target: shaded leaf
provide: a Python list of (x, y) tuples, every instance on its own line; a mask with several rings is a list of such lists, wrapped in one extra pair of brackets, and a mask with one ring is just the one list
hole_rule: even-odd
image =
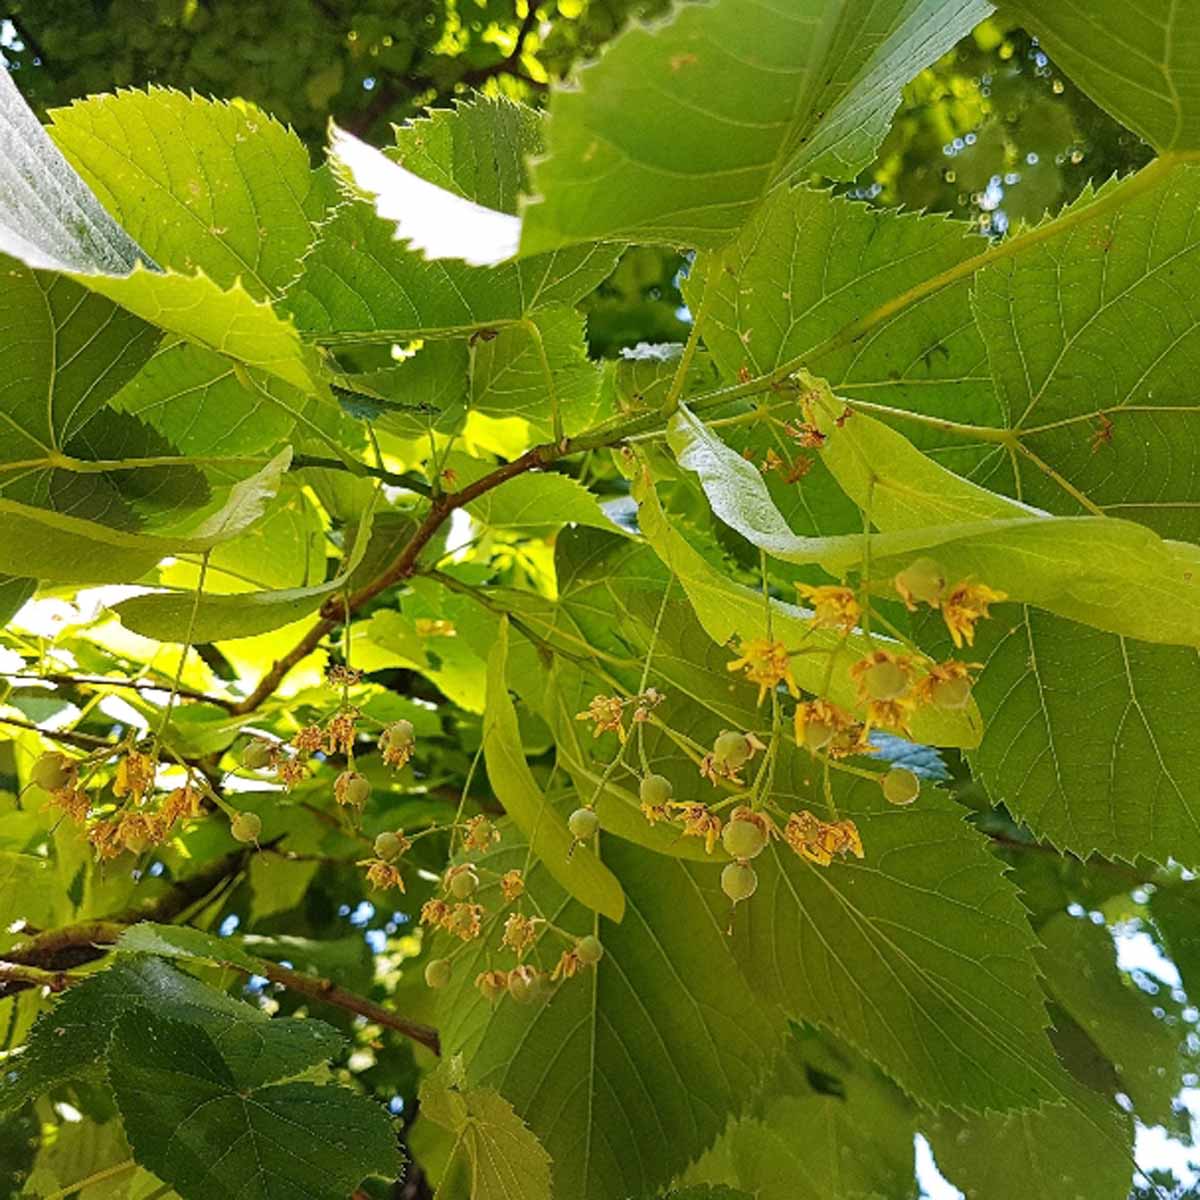
[(928, 1132), (940, 1168), (951, 1181), (969, 1189), (974, 1200), (1007, 1200), (1014, 1196), (1036, 1200), (1060, 1200), (1064, 1197), (1085, 1197), (1089, 1200), (1128, 1200), (1133, 1170), (1133, 1121), (1105, 1098), (1081, 1085), (1074, 1085), (1067, 1102), (1008, 1117), (991, 1116), (960, 1120), (944, 1114), (935, 1119)]
[(224, 1050), (201, 1028), (144, 1011), (125, 1015), (116, 1022), (108, 1073), (136, 1160), (173, 1185), (185, 1200), (242, 1197), (250, 1189), (264, 1200), (282, 1200), (301, 1192), (318, 1200), (342, 1200), (367, 1174), (393, 1179), (401, 1166), (390, 1121), (382, 1107), (348, 1089), (293, 1082), (261, 1087), (261, 1078), (245, 1069), (241, 1058)]
[[(361, 341), (401, 342), (410, 338), (465, 337), (475, 331), (494, 329), (551, 306), (572, 304), (592, 290), (615, 266), (617, 249), (593, 245), (492, 267), (473, 267), (455, 260), (429, 261), (394, 240), (395, 225), (376, 216), (372, 203), (356, 200), (341, 207), (323, 228), (320, 241), (304, 261), (302, 276), (290, 290), (286, 305), (302, 329), (334, 344)], [(503, 101), (481, 100), (397, 130), (396, 157), (417, 174), (465, 198), (502, 211), (513, 212), (524, 172), (523, 157), (539, 149), (541, 117), (533, 111)]]
[(277, 455), (259, 471), (233, 485), (224, 504), (187, 533), (167, 536), (121, 532), (96, 522), (0, 498), (0, 569), (11, 572), (22, 571), (47, 579), (74, 582), (128, 582), (138, 579), (163, 557), (182, 551), (201, 552), (236, 536), (260, 518), (292, 456), (289, 448)]
[(1179, 1032), (1151, 1011), (1156, 1002), (1118, 972), (1113, 939), (1105, 927), (1062, 913), (1052, 918), (1038, 930), (1044, 948), (1038, 956), (1050, 993), (1114, 1064), (1125, 1092), (1145, 1124), (1166, 1124), (1170, 1119), (1174, 1098), (1180, 1087)]
[(221, 1049), (237, 1059), (246, 1078), (258, 1084), (291, 1075), (332, 1056), (342, 1045), (341, 1035), (321, 1021), (293, 1019), (271, 1020), (265, 1013), (201, 983), (154, 957), (128, 957), (68, 991), (35, 1025), (21, 1054), (5, 1062), (1, 1104), (8, 1110), (61, 1083), (93, 1073), (105, 1057), (114, 1025), (127, 1013), (136, 1024), (154, 1013), (205, 1031)]
[(153, 593), (134, 597), (114, 605), (113, 610), (127, 627), (143, 636), (170, 643), (185, 642), (191, 630), (191, 641), (200, 644), (254, 636), (285, 626), (318, 609), (327, 598), (344, 589), (368, 546), (373, 509), (368, 509), (363, 516), (354, 546), (344, 560), (337, 575), (324, 583), (275, 590), (239, 592), (231, 594), (202, 593), (198, 598), (194, 591)]
[[(899, 809), (887, 803), (875, 782), (855, 778), (849, 788), (833, 780), (838, 814), (857, 823), (866, 858), (839, 860), (827, 869), (803, 861), (785, 847), (772, 847), (755, 859), (759, 887), (743, 919), (735, 922), (735, 945), (740, 963), (759, 991), (795, 1017), (826, 1027), (878, 1065), (919, 1101), (963, 1111), (1023, 1109), (1058, 1097), (1063, 1075), (1051, 1052), (1033, 949), (1036, 943), (1015, 889), (1004, 878), (1002, 865), (988, 850), (986, 840), (963, 822), (961, 808), (937, 790), (926, 787), (916, 805)], [(776, 790), (786, 808), (817, 806), (819, 772), (786, 746)], [(771, 919), (755, 920), (756, 909)]]

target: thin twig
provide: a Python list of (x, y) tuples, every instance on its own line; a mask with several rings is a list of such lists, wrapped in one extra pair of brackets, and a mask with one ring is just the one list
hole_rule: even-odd
[[(37, 674), (0, 672), (0, 678), (23, 682), (41, 682), (72, 686), (89, 686), (122, 688), (140, 691), (151, 691), (170, 692), (170, 685), (164, 682), (156, 682), (139, 679), (118, 678), (99, 676), (82, 676), (63, 673), (49, 673)], [(177, 697), (211, 704), (232, 711), (236, 701), (181, 687), (176, 690)]]
[(0, 987), (9, 983), (20, 983), (30, 987), (45, 987), (55, 993), (60, 992), (77, 982), (82, 978), (63, 971), (48, 971), (37, 967), (0, 960)]

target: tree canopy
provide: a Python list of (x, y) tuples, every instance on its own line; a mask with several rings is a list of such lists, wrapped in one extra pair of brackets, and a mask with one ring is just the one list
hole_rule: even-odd
[[(913, 1144), (972, 1199), (1181, 1197), (1194, 1183), (1186, 1093), (1196, 1082), (1200, 825), (1196, 822), (1200, 592), (1192, 373), (1200, 289), (1200, 17), (1181, 6), (933, 0), (690, 3), (308, 0), (289, 7), (218, 0), (38, 0), (0, 15), (0, 706), (0, 1197), (507, 1200), (894, 1200), (924, 1186)], [(1153, 1126), (1175, 1157), (1145, 1150)]]

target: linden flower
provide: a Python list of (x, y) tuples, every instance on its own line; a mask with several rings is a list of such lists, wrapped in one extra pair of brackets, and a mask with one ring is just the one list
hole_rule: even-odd
[(577, 721), (590, 721), (594, 723), (593, 735), (596, 739), (606, 732), (615, 732), (623, 744), (626, 738), (623, 722), (624, 701), (616, 696), (597, 695), (592, 700), (587, 709), (575, 715)]
[(464, 828), (463, 846), (469, 851), (481, 852), (489, 849), (492, 844), (500, 840), (500, 834), (494, 827), (488, 817), (483, 814), (479, 814), (466, 821)]
[(636, 723), (642, 723), (648, 720), (651, 711), (666, 699), (665, 695), (654, 687), (650, 687), (633, 698), (634, 708), (631, 719)]
[(705, 839), (706, 852), (711, 854), (722, 829), (722, 822), (719, 816), (711, 812), (705, 804), (696, 802), (678, 801), (669, 801), (667, 807), (680, 810), (679, 815), (683, 822), (683, 835), (701, 837)]
[(789, 421), (784, 427), (787, 434), (791, 437), (802, 447), (808, 449), (821, 449), (828, 437), (814, 425), (806, 421), (798, 423)]
[(773, 448), (769, 448), (766, 453), (760, 467), (761, 472), (765, 474), (773, 470), (777, 470), (784, 465), (784, 461)]
[(956, 648), (961, 648), (963, 644), (974, 645), (974, 627), (977, 621), (989, 616), (989, 605), (1007, 600), (1007, 594), (990, 588), (982, 584), (973, 584), (965, 580), (955, 585), (942, 603), (943, 618)]
[(862, 742), (866, 740), (872, 728), (880, 728), (895, 731), (906, 736), (910, 734), (908, 721), (915, 704), (913, 697), (900, 697), (895, 699), (870, 701), (867, 706), (867, 716), (862, 733)]
[(793, 851), (807, 860), (822, 866), (829, 866), (836, 854), (852, 854), (859, 859), (863, 858), (862, 842), (856, 826), (852, 820), (845, 819), (834, 822), (823, 821), (807, 810), (792, 812), (787, 822), (783, 834), (784, 839)]
[(790, 667), (790, 660), (786, 647), (781, 643), (760, 639), (741, 642), (742, 657), (727, 663), (727, 670), (732, 671), (744, 670), (747, 679), (759, 687), (757, 702), (760, 706), (769, 689), (773, 689), (781, 682), (785, 683), (791, 696), (796, 699), (800, 695)]
[(440, 927), (444, 925), (451, 913), (451, 906), (438, 897), (427, 901), (423, 904), (420, 914), (419, 920), (421, 924)]
[(970, 703), (971, 671), (982, 669), (982, 664), (970, 664), (955, 660), (948, 660), (943, 663), (931, 665), (927, 675), (917, 683), (912, 694), (919, 704), (947, 708), (964, 708)]
[(485, 911), (482, 905), (470, 902), (462, 902), (453, 906), (441, 925), (446, 931), (464, 941), (472, 940), (480, 935), (482, 928), (482, 917)]
[(362, 672), (344, 665), (336, 664), (328, 667), (326, 673), (327, 682), (332, 686), (352, 686), (360, 682), (362, 677)]
[(574, 977), (583, 965), (582, 961), (574, 949), (563, 950), (558, 962), (551, 973), (550, 977), (552, 981), (564, 980)]
[(277, 777), (286, 790), (290, 790), (295, 784), (307, 778), (307, 771), (303, 761), (299, 759), (284, 759), (277, 766)]
[(699, 767), (700, 775), (716, 786), (721, 779), (738, 785), (743, 782), (740, 773), (741, 768), (753, 758), (755, 753), (766, 749), (766, 745), (751, 732), (723, 731), (714, 743), (714, 749), (702, 758)]
[(160, 807), (160, 815), (168, 828), (178, 821), (198, 818), (202, 812), (200, 793), (189, 784), (173, 790), (163, 801)]
[(885, 649), (878, 649), (856, 661), (849, 669), (850, 678), (857, 683), (859, 698), (862, 702), (896, 700), (907, 692), (912, 680), (913, 661), (911, 656), (897, 654)]
[(830, 585), (816, 586), (797, 584), (797, 592), (801, 598), (810, 602), (813, 610), (812, 623), (815, 628), (826, 628), (851, 633), (860, 619), (861, 610), (853, 591), (847, 587)]
[(292, 745), (299, 753), (311, 753), (321, 749), (324, 742), (324, 734), (320, 727), (314, 724), (309, 724), (298, 730), (291, 740)]
[(118, 797), (131, 796), (136, 799), (141, 799), (153, 783), (156, 763), (148, 755), (135, 751), (131, 751), (121, 759), (118, 764), (113, 789), (114, 795)]
[(847, 734), (855, 731), (856, 723), (851, 714), (829, 701), (819, 698), (798, 704), (794, 716), (794, 731), (797, 745), (806, 747), (814, 754), (830, 746), (840, 734)]
[(58, 809), (71, 820), (81, 824), (86, 820), (90, 807), (90, 798), (82, 788), (75, 784), (55, 790), (44, 807)]
[(525, 886), (521, 870), (514, 868), (505, 873), (500, 880), (500, 886), (505, 902), (509, 904), (524, 894)]
[(541, 918), (531, 918), (515, 912), (510, 914), (505, 923), (502, 944), (512, 949), (520, 959), (539, 937), (539, 927), (545, 923)]
[(129, 812), (122, 815), (117, 822), (116, 839), (122, 847), (136, 854), (144, 852), (149, 846), (161, 842), (165, 835), (166, 829), (159, 814), (155, 813)]
[(490, 1002), (495, 1003), (507, 993), (508, 987), (508, 973), (500, 970), (487, 970), (479, 974), (474, 981), (474, 985)]
[(661, 804), (655, 804), (649, 801), (643, 800), (640, 804), (640, 810), (647, 822), (652, 826), (661, 821), (670, 819), (670, 814), (666, 806)]
[(357, 864), (367, 867), (366, 878), (369, 885), (376, 890), (385, 891), (395, 887), (402, 892), (406, 891), (401, 873), (396, 866), (381, 859), (373, 858), (361, 861)]
[(355, 741), (357, 709), (348, 709), (335, 714), (326, 725), (325, 731), (327, 752), (332, 754), (340, 752), (347, 755), (351, 750)]
[(117, 858), (122, 851), (123, 847), (120, 841), (118, 824), (114, 822), (97, 821), (90, 826), (87, 832), (87, 838), (94, 850), (97, 862)]

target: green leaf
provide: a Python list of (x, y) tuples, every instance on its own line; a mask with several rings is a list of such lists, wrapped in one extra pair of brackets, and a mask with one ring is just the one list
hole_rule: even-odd
[[(1064, 0), (1052, 5), (1013, 0), (1008, 6), (1014, 19), (1038, 38), (1053, 59), (1084, 92), (1160, 151), (1200, 149), (1200, 87), (1195, 78), (1194, 59), (1199, 32), (1191, 6), (1161, 0), (1138, 9), (1114, 0)], [(1112, 46), (1124, 47), (1124, 53), (1112, 54)]]
[(1134, 1161), (1132, 1121), (1106, 1099), (1082, 1085), (1073, 1086), (1068, 1102), (1017, 1115), (958, 1119), (948, 1115), (937, 1115), (928, 1132), (940, 1170), (977, 1200), (1007, 1200), (1018, 1195), (1024, 1200), (1060, 1200), (1065, 1196), (1078, 1196), (1093, 1200), (1128, 1200)]
[(465, 341), (430, 341), (395, 365), (345, 376), (340, 380), (345, 387), (354, 391), (354, 402), (369, 404), (378, 399), (375, 427), (404, 437), (427, 437), (430, 429), (448, 433), (458, 430), (466, 417), (471, 349)]
[[(598, 965), (563, 983), (548, 1002), (528, 1008), (506, 1000), (491, 1008), (471, 986), (479, 970), (510, 965), (511, 957), (498, 949), (503, 916), (492, 917), (483, 940), (465, 946), (455, 959), (454, 976), (438, 1012), (444, 1057), (462, 1053), (470, 1086), (495, 1088), (529, 1126), (552, 1158), (554, 1195), (579, 1200), (615, 1200), (652, 1195), (718, 1136), (728, 1115), (744, 1106), (765, 1074), (782, 1025), (735, 966), (725, 931), (729, 917), (728, 901), (718, 888), (718, 868), (682, 863), (613, 838), (605, 840), (605, 856), (626, 886), (627, 912), (620, 926), (598, 918), (556, 886), (541, 861), (528, 872), (527, 888), (549, 920), (579, 936), (596, 931), (606, 951)], [(484, 858), (484, 866), (499, 872), (526, 864), (526, 850), (507, 829), (500, 846)], [(529, 960), (549, 971), (567, 944), (555, 934), (543, 933)], [(496, 884), (482, 890), (482, 902), (489, 903)]]
[(733, 1122), (715, 1146), (687, 1172), (686, 1180), (702, 1179), (730, 1184), (761, 1200), (863, 1200), (915, 1195), (913, 1144), (916, 1110), (897, 1088), (864, 1061), (827, 1037), (806, 1029), (787, 1038), (772, 1077), (751, 1113)]
[(378, 218), (368, 203), (356, 200), (339, 208), (323, 228), (321, 240), (303, 262), (303, 274), (289, 291), (284, 305), (302, 331), (329, 345), (359, 342), (402, 342), (408, 339), (462, 337), (512, 324), (541, 309), (576, 302), (613, 270), (616, 252), (605, 247), (584, 247), (489, 268), (476, 268), (451, 260), (431, 262), (393, 241), (390, 225)]
[(718, 246), (743, 225), (768, 193), (812, 174), (852, 179), (873, 157), (899, 101), (900, 87), (948, 49), (991, 10), (983, 0), (912, 0), (881, 7), (865, 0), (837, 4), (808, 0), (784, 10), (752, 0), (682, 7), (666, 23), (632, 25), (607, 48), (603, 58), (579, 71), (576, 87), (556, 89), (551, 96), (547, 158), (534, 168), (533, 193), (524, 210), (522, 250), (533, 254), (595, 237)]
[(109, 1059), (109, 1075), (131, 1147), (138, 1161), (174, 1186), (184, 1200), (232, 1200), (250, 1193), (268, 1200), (282, 1200), (300, 1193), (318, 1200), (341, 1200), (369, 1174), (393, 1180), (401, 1165), (389, 1118), (380, 1106), (348, 1089), (293, 1082), (264, 1087), (239, 1055), (227, 1053), (201, 1028), (144, 1011), (124, 1015), (116, 1024)]
[(66, 278), (33, 270), (14, 260), (0, 258), (0, 362), (3, 366), (0, 403), (4, 436), (0, 443), (0, 462), (50, 464), (50, 454), (64, 449), (125, 383), (134, 377), (150, 355), (159, 335), (151, 326)]
[(36, 581), (26, 577), (0, 575), (0, 624), (6, 625), (32, 596), (36, 590)]
[[(420, 1091), (421, 1114), (452, 1132), (454, 1141), (436, 1196), (438, 1200), (550, 1200), (550, 1156), (504, 1098), (490, 1088), (465, 1088), (451, 1081), (452, 1061), (424, 1078)], [(469, 1189), (455, 1187), (452, 1181), (470, 1179)]]
[(539, 435), (548, 439), (554, 432), (553, 415), (557, 408), (564, 430), (569, 436), (597, 424), (601, 374), (599, 366), (588, 359), (582, 316), (569, 307), (553, 307), (503, 329), (493, 338), (476, 340), (471, 353), (471, 408), (494, 417), (520, 417), (530, 422)]
[(604, 513), (594, 495), (570, 476), (538, 471), (517, 476), (485, 494), (466, 508), (473, 518), (489, 528), (521, 530), (529, 536), (544, 534), (563, 524), (579, 524), (614, 531), (615, 525)]
[[(1200, 196), (1200, 171), (1161, 162), (1078, 202), (1054, 224), (1040, 227), (978, 276), (974, 306), (1009, 423), (1029, 450), (1105, 511), (1138, 520), (1167, 536), (1196, 537), (1192, 476), (1199, 467), (1193, 380), (1194, 318), (1181, 296), (1191, 295), (1200, 276), (1200, 242), (1191, 217)], [(1193, 798), (1200, 780), (1194, 752), (1200, 721), (1183, 699), (1200, 680), (1196, 654), (1190, 647), (1168, 650), (1090, 631), (1031, 611), (998, 614), (1006, 632), (986, 628), (979, 652), (988, 665), (975, 690), (986, 720), (986, 735), (974, 765), (988, 792), (1040, 835), (1081, 855), (1176, 857), (1193, 865), (1200, 863), (1200, 826)], [(1080, 512), (1079, 503), (1026, 456), (1017, 457), (1019, 495), (1057, 511)], [(1148, 607), (1128, 593), (1128, 608)]]
[[(1002, 606), (979, 628), (974, 657), (987, 665), (972, 690), (984, 719), (984, 740), (972, 756), (972, 768), (994, 802), (1001, 803), (1040, 837), (1084, 857), (1093, 851), (1130, 861), (1142, 853), (1161, 863), (1173, 856), (1190, 865), (1200, 865), (1200, 810), (1195, 802), (1200, 776), (1195, 747), (1200, 728), (1190, 697), (1200, 685), (1200, 660), (1193, 649), (1153, 645), (1100, 633), (1035, 610)], [(940, 628), (926, 644), (950, 643)]]
[(1037, 956), (1051, 994), (1115, 1065), (1123, 1090), (1146, 1125), (1169, 1123), (1175, 1094), (1180, 1090), (1180, 1032), (1151, 1010), (1157, 1002), (1118, 972), (1114, 941), (1106, 928), (1063, 913), (1052, 918), (1038, 931), (1044, 948)]
[(247, 1077), (259, 1083), (290, 1076), (329, 1058), (341, 1048), (341, 1035), (321, 1021), (292, 1019), (271, 1020), (265, 1013), (202, 984), (156, 958), (128, 957), (68, 991), (34, 1026), (23, 1052), (5, 1063), (5, 1087), (0, 1094), (0, 1108), (11, 1109), (56, 1085), (90, 1074), (104, 1058), (115, 1023), (128, 1012), (136, 1022), (153, 1012), (203, 1030), (226, 1052), (237, 1057)]
[[(55, 1130), (53, 1140), (43, 1139), (26, 1184), (25, 1195), (37, 1197), (65, 1191), (72, 1195), (73, 1186), (105, 1169), (129, 1162), (131, 1154), (118, 1119), (114, 1119), (101, 1124), (88, 1120), (59, 1124)], [(118, 1173), (108, 1179), (93, 1180), (83, 1193), (89, 1200), (148, 1200), (162, 1189), (162, 1183), (143, 1169), (135, 1167), (132, 1171)], [(173, 1198), (178, 1194), (171, 1190), (167, 1195)]]
[(576, 845), (563, 817), (550, 803), (537, 784), (525, 760), (516, 712), (507, 689), (508, 622), (502, 619), (496, 644), (488, 659), (486, 707), (484, 717), (483, 745), (489, 780), (499, 801), (530, 841), (532, 852), (541, 860), (552, 877), (577, 900), (614, 921), (621, 922), (625, 911), (625, 899), (620, 882), (589, 846)]
[(270, 376), (260, 379), (248, 375), (253, 388), (244, 387), (230, 359), (184, 340), (165, 340), (138, 374), (113, 397), (113, 406), (151, 423), (186, 455), (248, 455), (277, 445), (292, 429), (296, 412), (306, 403), (302, 394)]
[(150, 271), (139, 264), (128, 276), (73, 274), (72, 278), (113, 301), (152, 324), (238, 362), (245, 368), (255, 368), (277, 377), (305, 393), (324, 398), (329, 393), (322, 380), (315, 352), (302, 344), (292, 320), (278, 315), (268, 302), (254, 298), (239, 279), (224, 288), (201, 271), (188, 274)]
[[(119, 527), (138, 528), (146, 519), (158, 524), (173, 524), (185, 518), (188, 512), (206, 505), (212, 496), (208, 481), (198, 467), (186, 462), (171, 462), (180, 452), (152, 426), (125, 413), (104, 409), (64, 446), (67, 453), (88, 463), (112, 463), (106, 470), (51, 470), (46, 482), (51, 507), (59, 511), (84, 511), (91, 519)], [(129, 526), (112, 519), (114, 506), (122, 514), (128, 514)]]
[(143, 636), (169, 643), (186, 642), (190, 628), (193, 642), (201, 644), (254, 636), (285, 626), (318, 609), (325, 599), (343, 590), (367, 549), (374, 510), (370, 508), (364, 513), (354, 545), (343, 561), (341, 569), (331, 580), (309, 586), (228, 594), (202, 593), (198, 598), (194, 591), (150, 593), (125, 600), (113, 606), (113, 610), (126, 627)]
[(0, 498), (0, 570), (25, 572), (46, 579), (74, 582), (128, 582), (138, 579), (163, 557), (183, 551), (201, 552), (239, 535), (261, 517), (292, 457), (289, 449), (282, 451), (257, 473), (233, 485), (224, 504), (187, 533), (167, 536), (122, 532), (92, 521)]
[[(1200, 234), (1192, 219), (1200, 198), (1200, 169), (1160, 160), (1132, 177), (1083, 194), (1055, 222), (1043, 224), (976, 275), (973, 305), (1008, 426), (1018, 433), (1025, 452), (1016, 462), (1018, 496), (1055, 512), (1082, 512), (1081, 496), (1102, 512), (1145, 523), (1166, 536), (1196, 540), (1195, 495), (1189, 478), (1200, 462), (1193, 380), (1195, 351), (1200, 342), (1196, 311), (1186, 300), (1200, 281)], [(1074, 489), (1070, 492), (1037, 464), (1040, 458)], [(1129, 343), (1124, 353), (1112, 354), (1114, 338)]]
[[(854, 778), (849, 788), (834, 780), (837, 813), (856, 822), (866, 858), (839, 860), (827, 869), (805, 862), (785, 847), (771, 847), (754, 860), (759, 882), (745, 920), (735, 921), (734, 949), (759, 993), (781, 1005), (791, 1016), (829, 1029), (883, 1069), (917, 1100), (959, 1111), (1016, 1110), (1059, 1098), (1062, 1074), (1050, 1050), (1041, 990), (1032, 952), (1036, 942), (1014, 888), (1004, 879), (1003, 866), (988, 850), (986, 840), (963, 822), (962, 809), (938, 790), (925, 787), (917, 804), (900, 810), (888, 804), (876, 782)], [(811, 807), (818, 782), (804, 755), (784, 745), (776, 786), (777, 798), (788, 809)], [(771, 914), (771, 920), (754, 920), (755, 911)]]
[[(21, 203), (0, 209), (0, 248), (32, 267), (62, 271), (90, 290), (100, 293), (153, 325), (188, 338), (250, 366), (272, 373), (306, 392), (325, 395), (314, 354), (300, 344), (294, 326), (249, 292), (238, 278), (225, 288), (189, 265), (186, 273), (163, 271), (107, 215), (91, 191), (50, 140), (5, 73), (0, 78), (0, 103), (4, 110), (9, 153), (5, 157), (7, 192)], [(27, 213), (39, 213), (40, 222), (26, 227)], [(57, 198), (46, 201), (30, 181)]]
[(781, 1097), (771, 1103), (761, 1119), (740, 1122), (731, 1130), (732, 1152), (741, 1184), (757, 1200), (862, 1200), (867, 1197), (911, 1195), (912, 1191), (912, 1118), (882, 1091), (879, 1097), (851, 1087), (846, 1094), (811, 1092), (805, 1097)]
[[(359, 200), (342, 206), (323, 228), (321, 239), (304, 261), (304, 273), (290, 291), (286, 304), (301, 328), (326, 342), (393, 341), (426, 337), (464, 337), (475, 331), (498, 328), (549, 307), (575, 304), (612, 271), (618, 250), (594, 245), (483, 269), (454, 260), (432, 261), (396, 242), (394, 224), (376, 216), (371, 203)], [(502, 211), (514, 212), (525, 178), (524, 156), (541, 149), (540, 114), (505, 101), (481, 99), (398, 129), (394, 156), (415, 173), (466, 198)]]
[[(697, 315), (704, 339), (725, 376), (732, 379), (745, 369), (756, 376), (798, 359), (829, 380), (837, 394), (981, 425), (997, 425), (1003, 416), (992, 381), (983, 339), (974, 321), (963, 318), (970, 306), (970, 274), (964, 267), (988, 246), (968, 225), (942, 217), (890, 212), (805, 187), (775, 193), (724, 251), (700, 253), (683, 287), (687, 302)], [(933, 423), (905, 426), (920, 447), (964, 475), (996, 447), (945, 434)], [(862, 331), (856, 328), (859, 319), (887, 307), (886, 319)], [(811, 491), (813, 475), (798, 485), (802, 495)]]
[(723, 1185), (712, 1185), (702, 1184), (671, 1191), (665, 1195), (664, 1200), (755, 1200), (752, 1194)]
[(5, 69), (0, 70), (0, 251), (42, 269), (123, 274), (147, 256), (104, 208), (54, 146)]
[(146, 91), (126, 90), (114, 95), (93, 96), (52, 112), (48, 134), (109, 211), (161, 266), (186, 274), (199, 270), (226, 289), (239, 279), (254, 298), (260, 300), (281, 291), (297, 274), (298, 262), (310, 246), (331, 189), (311, 170), (306, 150), (294, 133), (248, 102), (229, 103), (156, 87)]
[(557, 761), (574, 783), (578, 802), (591, 801), (600, 819), (602, 830), (659, 853), (697, 861), (708, 860), (702, 840), (681, 837), (676, 827), (663, 824), (650, 825), (641, 812), (636, 780), (626, 776), (624, 772), (610, 774), (608, 780), (604, 778), (607, 765), (588, 743), (593, 741), (575, 718), (596, 693), (597, 687), (579, 668), (565, 659), (556, 658), (544, 698), (548, 703), (543, 712), (554, 735)]

